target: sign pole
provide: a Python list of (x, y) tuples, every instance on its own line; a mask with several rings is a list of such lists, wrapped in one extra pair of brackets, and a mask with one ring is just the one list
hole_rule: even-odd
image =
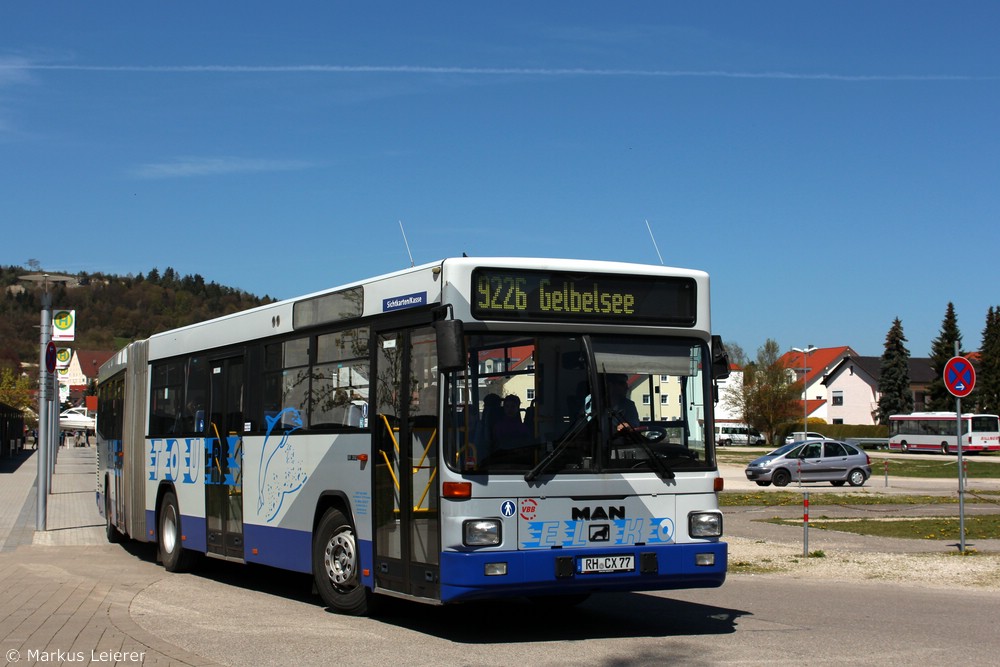
[(39, 418), (36, 443), (37, 469), (36, 487), (36, 531), (46, 531), (49, 470), (48, 457), (51, 438), (49, 415), (51, 398), (51, 381), (48, 369), (49, 356), (48, 349), (51, 342), (51, 311), (52, 297), (46, 286), (42, 294), (42, 306), (40, 326), (41, 332), (40, 346), (41, 350), (41, 360), (39, 376)]
[(964, 489), (965, 483), (962, 436), (963, 432), (961, 399), (972, 392), (976, 383), (976, 374), (974, 368), (969, 360), (960, 356), (958, 341), (955, 345), (955, 356), (947, 361), (943, 370), (943, 380), (947, 389), (956, 399), (956, 425), (957, 447), (958, 485), (960, 523), (960, 552), (965, 553)]
[(965, 554), (965, 533), (964, 510), (964, 489), (963, 458), (962, 431), (962, 421), (961, 398), (956, 396), (956, 400), (957, 450), (958, 484), (960, 532), (960, 553)]
[(808, 557), (809, 553), (808, 549), (809, 539), (808, 541), (809, 529), (809, 492), (805, 491), (803, 494), (803, 557)]
[[(959, 499), (960, 543), (959, 545), (960, 553), (964, 554), (966, 549), (965, 540), (964, 504), (964, 491), (965, 483), (963, 471), (962, 415), (960, 392), (955, 393), (956, 401), (956, 424), (957, 446), (958, 490)], [(959, 345), (957, 341), (955, 343), (955, 357), (959, 357)]]
[(19, 280), (40, 284), (41, 289), (40, 360), (38, 398), (38, 425), (36, 443), (37, 473), (36, 530), (47, 531), (47, 499), (51, 486), (51, 472), (54, 466), (54, 445), (58, 444), (59, 417), (58, 410), (58, 388), (55, 372), (55, 349), (49, 345), (53, 339), (53, 322), (51, 286), (70, 282), (75, 278), (66, 275), (42, 273), (34, 273), (21, 276)]

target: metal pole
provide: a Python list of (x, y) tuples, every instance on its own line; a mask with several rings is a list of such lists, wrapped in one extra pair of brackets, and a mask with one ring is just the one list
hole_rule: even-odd
[(48, 462), (48, 491), (51, 496), (53, 490), (53, 486), (52, 482), (55, 464), (57, 459), (59, 450), (61, 433), (59, 423), (60, 412), (59, 407), (61, 403), (59, 399), (59, 390), (58, 375), (56, 371), (50, 374), (51, 389), (50, 400), (52, 404), (49, 409), (49, 413), (51, 440), (50, 452)]
[(47, 369), (47, 350), (51, 337), (51, 308), (52, 298), (46, 286), (43, 290), (42, 299), (40, 347), (39, 396), (39, 411), (38, 440), (36, 444), (37, 464), (36, 531), (46, 531), (48, 483), (48, 455), (51, 437), (49, 414), (49, 407), (51, 388), (50, 374)]
[[(962, 417), (961, 398), (956, 395), (956, 424), (957, 446), (958, 485), (960, 524), (960, 552), (965, 554), (965, 533), (964, 510), (964, 492), (963, 455), (962, 432)], [(955, 356), (959, 356), (959, 346), (957, 340), (955, 343)]]
[(809, 492), (807, 491), (803, 493), (804, 502), (803, 500), (804, 510), (803, 519), (804, 539), (803, 556), (808, 558), (809, 512)]

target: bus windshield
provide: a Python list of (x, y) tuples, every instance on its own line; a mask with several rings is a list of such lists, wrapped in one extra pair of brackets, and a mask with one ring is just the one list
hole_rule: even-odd
[(451, 468), (468, 473), (517, 474), (529, 480), (554, 475), (605, 472), (652, 472), (669, 479), (676, 470), (714, 470), (714, 445), (705, 433), (706, 398), (711, 396), (705, 343), (689, 339), (570, 335), (521, 335), (468, 335), (469, 367), (449, 376), (444, 420), (446, 461)]

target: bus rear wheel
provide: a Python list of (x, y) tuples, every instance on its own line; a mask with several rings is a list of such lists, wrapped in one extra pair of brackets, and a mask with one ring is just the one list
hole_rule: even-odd
[(907, 453), (909, 450), (909, 446), (907, 442), (903, 440), (900, 444), (900, 451), (903, 453)]
[(360, 579), (360, 561), (354, 529), (343, 513), (331, 508), (324, 513), (314, 533), (313, 552), (313, 566), (314, 582), (324, 603), (333, 610), (348, 615), (363, 616), (373, 612), (372, 598), (373, 594), (366, 590)]
[(946, 455), (950, 453), (948, 445), (946, 442), (942, 442), (940, 448), (941, 446), (941, 453)]

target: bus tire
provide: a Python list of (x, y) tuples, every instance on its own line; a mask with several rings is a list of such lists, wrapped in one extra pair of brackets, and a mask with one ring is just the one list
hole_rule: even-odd
[(901, 441), (900, 446), (900, 451), (903, 453), (908, 453), (909, 449), (909, 444), (905, 441)]
[(162, 495), (158, 517), (158, 548), (159, 558), (167, 572), (184, 572), (190, 567), (191, 559), (190, 554), (185, 551), (182, 545), (181, 516), (176, 495), (172, 490), (168, 490)]
[(111, 505), (107, 480), (106, 481), (104, 492), (104, 498), (106, 525), (106, 537), (108, 542), (114, 544), (122, 541), (122, 536), (112, 522)]
[(949, 448), (947, 443), (946, 442), (942, 442), (940, 447), (941, 449), (941, 453), (945, 455), (951, 454), (950, 453)]
[(372, 595), (360, 581), (360, 556), (358, 552), (357, 538), (353, 527), (343, 513), (336, 509), (330, 508), (323, 514), (314, 533), (313, 550), (313, 571), (315, 585), (323, 601), (331, 610), (348, 615), (361, 616), (368, 615), (372, 610)]

